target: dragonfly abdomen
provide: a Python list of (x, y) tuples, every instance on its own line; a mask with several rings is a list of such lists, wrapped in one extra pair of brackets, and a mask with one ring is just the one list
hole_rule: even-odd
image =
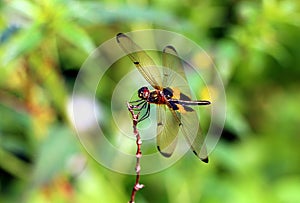
[(170, 105), (173, 110), (177, 110), (182, 113), (186, 112), (190, 112), (194, 111), (193, 108), (190, 107), (186, 105), (180, 103), (179, 100), (168, 100), (168, 101)]

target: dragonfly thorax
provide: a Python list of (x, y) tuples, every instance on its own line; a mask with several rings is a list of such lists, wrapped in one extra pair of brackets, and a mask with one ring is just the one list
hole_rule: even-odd
[(163, 88), (163, 93), (166, 98), (167, 99), (171, 99), (173, 96), (173, 90), (171, 88), (167, 87), (168, 88)]
[[(164, 104), (165, 103), (167, 98), (165, 97), (164, 92), (165, 91), (155, 90), (150, 91), (147, 87), (143, 87), (138, 90), (138, 97), (144, 100), (145, 100), (150, 103), (160, 104)], [(169, 93), (168, 96), (170, 96)]]

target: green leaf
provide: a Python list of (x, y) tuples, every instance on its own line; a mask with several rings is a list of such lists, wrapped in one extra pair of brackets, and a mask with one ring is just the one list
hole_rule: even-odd
[(48, 136), (41, 145), (39, 150), (33, 175), (33, 182), (34, 186), (38, 186), (42, 184), (46, 183), (52, 179), (57, 175), (62, 173), (66, 167), (67, 162), (71, 157), (73, 155), (79, 152), (79, 149), (77, 144), (75, 135), (69, 129), (64, 126), (55, 126), (50, 129)]
[(61, 27), (57, 29), (61, 30), (60, 31), (58, 34), (63, 38), (69, 42), (73, 45), (79, 48), (89, 54), (92, 51), (96, 48), (92, 40), (86, 32), (80, 27), (74, 24), (71, 23), (73, 22), (68, 22), (57, 25)]
[(34, 25), (30, 27), (31, 28), (20, 30), (20, 31), (12, 40), (7, 42), (4, 47), (1, 51), (0, 53), (3, 52), (1, 59), (1, 66), (5, 66), (12, 61), (25, 54), (26, 54), (34, 49), (39, 46), (44, 36), (43, 35), (41, 27), (38, 25)]
[(29, 1), (19, 0), (15, 0), (17, 1), (13, 1), (8, 4), (8, 9), (12, 9), (10, 11), (14, 13), (17, 13), (18, 15), (22, 15), (26, 16), (26, 18), (34, 19), (37, 12), (37, 8), (36, 4), (33, 3)]

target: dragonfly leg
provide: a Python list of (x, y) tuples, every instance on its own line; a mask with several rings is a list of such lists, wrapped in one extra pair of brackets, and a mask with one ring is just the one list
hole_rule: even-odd
[(131, 104), (138, 102), (140, 102), (134, 105), (131, 105), (131, 107), (135, 110), (140, 110), (144, 108), (146, 107), (144, 106), (148, 103), (144, 100), (136, 100), (138, 101), (128, 102)]
[(129, 103), (131, 104), (139, 102), (144, 101), (143, 99), (137, 99), (139, 100), (130, 101)]
[(141, 117), (143, 118), (140, 118), (138, 122), (140, 122), (144, 120), (149, 117), (150, 113), (150, 104), (149, 103), (145, 103), (143, 106), (144, 109), (146, 107), (145, 104), (147, 104), (147, 110), (146, 113)]
[[(138, 104), (140, 105), (135, 106), (135, 110), (140, 111), (145, 108), (147, 107), (145, 106), (149, 103), (145, 102), (143, 103)], [(140, 104), (143, 104), (141, 107)]]

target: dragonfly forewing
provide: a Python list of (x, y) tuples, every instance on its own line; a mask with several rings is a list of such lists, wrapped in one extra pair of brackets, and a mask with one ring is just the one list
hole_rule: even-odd
[(150, 85), (156, 89), (161, 89), (162, 85), (161, 73), (152, 58), (140, 47), (126, 35), (122, 33), (118, 33), (116, 37), (118, 43), (122, 49), (128, 56), (132, 61), (137, 68), (139, 72), (140, 72)]

